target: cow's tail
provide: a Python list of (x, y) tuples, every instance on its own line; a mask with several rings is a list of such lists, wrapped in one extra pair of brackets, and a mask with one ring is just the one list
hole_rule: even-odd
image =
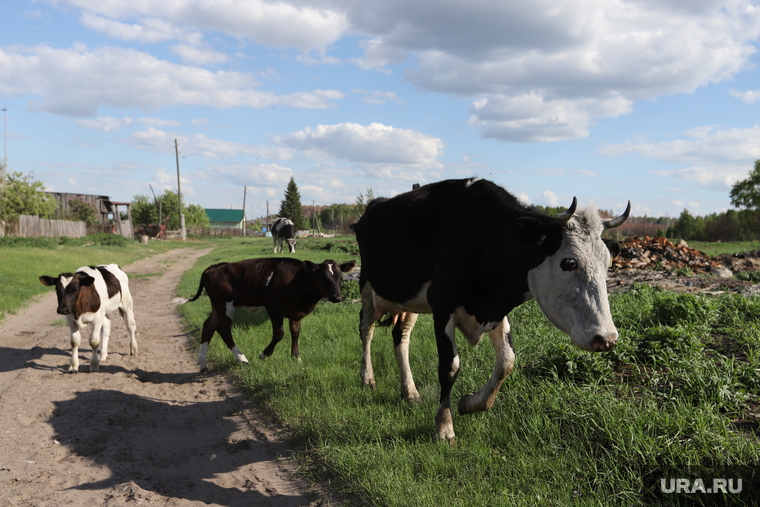
[(213, 268), (226, 263), (227, 262), (223, 262), (211, 266), (205, 270), (201, 276), (198, 290), (196, 294), (190, 299), (178, 297), (172, 299), (173, 304), (181, 305), (190, 302), (196, 301), (201, 295), (204, 289), (204, 278), (207, 271)]

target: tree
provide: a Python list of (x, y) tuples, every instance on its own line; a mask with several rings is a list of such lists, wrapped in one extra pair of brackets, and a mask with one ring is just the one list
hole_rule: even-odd
[[(157, 202), (145, 195), (137, 195), (133, 197), (132, 206), (132, 215), (134, 224), (146, 225), (159, 223), (159, 215), (158, 210), (160, 202), (162, 213), (162, 218), (169, 230), (177, 230), (180, 226), (179, 209), (178, 211), (179, 198), (177, 193), (166, 189), (163, 194), (157, 198)], [(204, 208), (196, 204), (187, 204), (183, 195), (183, 211), (185, 218), (186, 226), (192, 226), (209, 227), (209, 221)]]
[(364, 195), (360, 193), (357, 197), (356, 202), (356, 210), (359, 216), (363, 215), (366, 209), (366, 208), (370, 201), (374, 200), (374, 193), (372, 189), (367, 189), (367, 191)]
[(14, 172), (9, 175), (0, 190), (0, 219), (11, 221), (17, 221), (20, 214), (29, 215), (36, 215), (42, 218), (54, 218), (58, 205), (53, 197), (45, 193), (43, 181), (30, 181), (20, 172)]
[(754, 167), (747, 179), (739, 181), (733, 185), (730, 193), (731, 203), (733, 206), (748, 209), (753, 209), (760, 210), (760, 160), (756, 160)]
[(88, 227), (95, 225), (98, 222), (97, 211), (94, 204), (86, 201), (80, 197), (73, 197), (69, 199), (70, 217), (71, 219), (85, 222)]
[(281, 202), (279, 213), (280, 217), (289, 219), (294, 223), (296, 230), (299, 230), (307, 228), (306, 222), (303, 216), (300, 194), (293, 177), (292, 176), (285, 191), (284, 198)]

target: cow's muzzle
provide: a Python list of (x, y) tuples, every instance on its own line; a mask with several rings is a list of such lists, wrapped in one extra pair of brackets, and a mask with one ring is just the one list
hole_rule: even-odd
[(58, 314), (62, 315), (66, 315), (70, 314), (70, 310), (67, 308), (58, 308), (57, 311)]
[(342, 302), (343, 298), (342, 296), (331, 296), (329, 299), (330, 302), (334, 303), (338, 303)]
[(594, 352), (602, 352), (611, 350), (615, 346), (617, 339), (615, 338), (607, 338), (601, 335), (595, 335), (591, 342), (591, 347)]

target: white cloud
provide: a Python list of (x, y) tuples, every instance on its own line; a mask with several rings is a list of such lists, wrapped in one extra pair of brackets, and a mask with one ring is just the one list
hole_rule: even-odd
[[(668, 94), (689, 93), (706, 84), (728, 80), (746, 65), (760, 33), (760, 10), (749, 0), (656, 1), (594, 0), (563, 2), (540, 0), (529, 2), (493, 2), (489, 0), (419, 0), (411, 2), (380, 2), (352, 5), (347, 11), (352, 30), (366, 35), (364, 66), (389, 65), (402, 61), (402, 55), (413, 55), (414, 64), (405, 75), (418, 89), (475, 98), (470, 125), (481, 130), (483, 136), (506, 141), (554, 141), (585, 137), (596, 119), (630, 113), (634, 101)], [(395, 60), (374, 56), (396, 54)]]
[(737, 90), (730, 90), (729, 93), (732, 96), (738, 98), (743, 102), (750, 104), (755, 102), (760, 101), (760, 90), (751, 90), (742, 92)]
[(136, 120), (141, 123), (155, 127), (164, 127), (168, 126), (173, 127), (177, 127), (182, 126), (181, 122), (173, 120), (167, 120), (156, 118), (143, 117)]
[(367, 164), (384, 164), (417, 166), (421, 168), (437, 169), (442, 167), (438, 159), (445, 144), (439, 139), (413, 130), (401, 129), (374, 123), (364, 126), (352, 123), (343, 123), (335, 125), (321, 125), (288, 135), (275, 137), (271, 140), (277, 144), (308, 152), (320, 152), (334, 159), (343, 161)]
[(671, 176), (678, 180), (687, 180), (695, 182), (699, 186), (718, 191), (726, 191), (738, 180), (745, 178), (754, 165), (754, 161), (760, 159), (760, 127), (723, 129), (713, 126), (706, 126), (689, 130), (683, 134), (684, 138), (671, 141), (655, 143), (643, 141), (636, 141), (615, 145), (608, 145), (599, 150), (600, 154), (608, 156), (619, 156), (625, 154), (636, 153), (643, 157), (685, 166), (674, 170), (657, 170), (654, 174)]
[(71, 49), (56, 49), (45, 46), (26, 47), (18, 45), (0, 49), (0, 82), (8, 91), (22, 95), (42, 95), (42, 108), (49, 112), (77, 116), (94, 116), (101, 106), (134, 107), (149, 111), (177, 105), (205, 105), (220, 108), (227, 108), (244, 106), (258, 108), (282, 105), (299, 108), (320, 109), (333, 106), (331, 101), (342, 98), (344, 94), (334, 90), (319, 90), (281, 95), (255, 89), (257, 83), (252, 74), (238, 72), (210, 71), (197, 67), (178, 65), (135, 50), (109, 47), (90, 50), (81, 44)]
[(201, 133), (190, 137), (149, 127), (148, 129), (130, 134), (129, 141), (135, 148), (165, 153), (174, 151), (174, 140), (176, 139), (179, 146), (180, 153), (204, 159), (218, 159), (226, 157), (251, 156), (271, 160), (285, 160), (291, 158), (290, 150), (282, 147), (271, 147), (258, 145), (238, 143), (209, 138)]
[[(158, 20), (170, 26), (191, 26), (199, 30), (220, 32), (241, 39), (246, 39), (261, 45), (279, 48), (296, 48), (304, 52), (323, 49), (340, 38), (348, 28), (344, 14), (337, 9), (330, 8), (327, 1), (321, 8), (311, 2), (301, 5), (288, 1), (271, 2), (260, 0), (203, 0), (176, 2), (167, 1), (161, 2), (125, 0), (60, 0), (60, 2), (82, 10), (91, 18), (98, 17), (112, 20), (133, 19), (138, 21), (132, 25), (142, 26)], [(147, 31), (146, 26), (140, 30), (133, 28), (125, 33)], [(120, 33), (111, 26), (111, 33)], [(164, 29), (163, 33), (171, 33), (170, 29)], [(89, 26), (95, 23), (89, 20)]]
[(119, 130), (129, 126), (133, 120), (131, 117), (118, 118), (110, 117), (99, 117), (94, 119), (79, 119), (73, 121), (79, 126), (107, 133)]
[(371, 91), (360, 89), (355, 89), (351, 92), (363, 96), (362, 102), (370, 104), (384, 104), (388, 102), (395, 102), (399, 104), (403, 103), (395, 92), (376, 90)]
[(229, 58), (226, 54), (204, 47), (200, 47), (188, 44), (178, 44), (171, 46), (171, 51), (182, 59), (184, 62), (199, 65), (217, 64), (226, 62)]
[(544, 201), (548, 203), (547, 206), (551, 206), (554, 207), (559, 206), (559, 202), (557, 198), (556, 194), (550, 191), (544, 191), (542, 194)]

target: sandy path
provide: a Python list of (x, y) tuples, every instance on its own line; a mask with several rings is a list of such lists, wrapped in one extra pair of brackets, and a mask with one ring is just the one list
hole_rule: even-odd
[(130, 357), (128, 339), (122, 318), (114, 315), (108, 358), (99, 372), (89, 373), (90, 348), (85, 333), (80, 351), (80, 374), (65, 374), (70, 359), (68, 328), (55, 312), (56, 300), (53, 290), (18, 314), (7, 316), (0, 326), (0, 504), (41, 507), (151, 505), (174, 506), (281, 506), (324, 505), (330, 502), (298, 480), (291, 480), (293, 467), (287, 459), (287, 449), (265, 425), (252, 416), (250, 404), (222, 377), (200, 374), (177, 312), (170, 302), (181, 274), (208, 250), (186, 249), (169, 252), (123, 267), (130, 276), (138, 332), (139, 356)]

